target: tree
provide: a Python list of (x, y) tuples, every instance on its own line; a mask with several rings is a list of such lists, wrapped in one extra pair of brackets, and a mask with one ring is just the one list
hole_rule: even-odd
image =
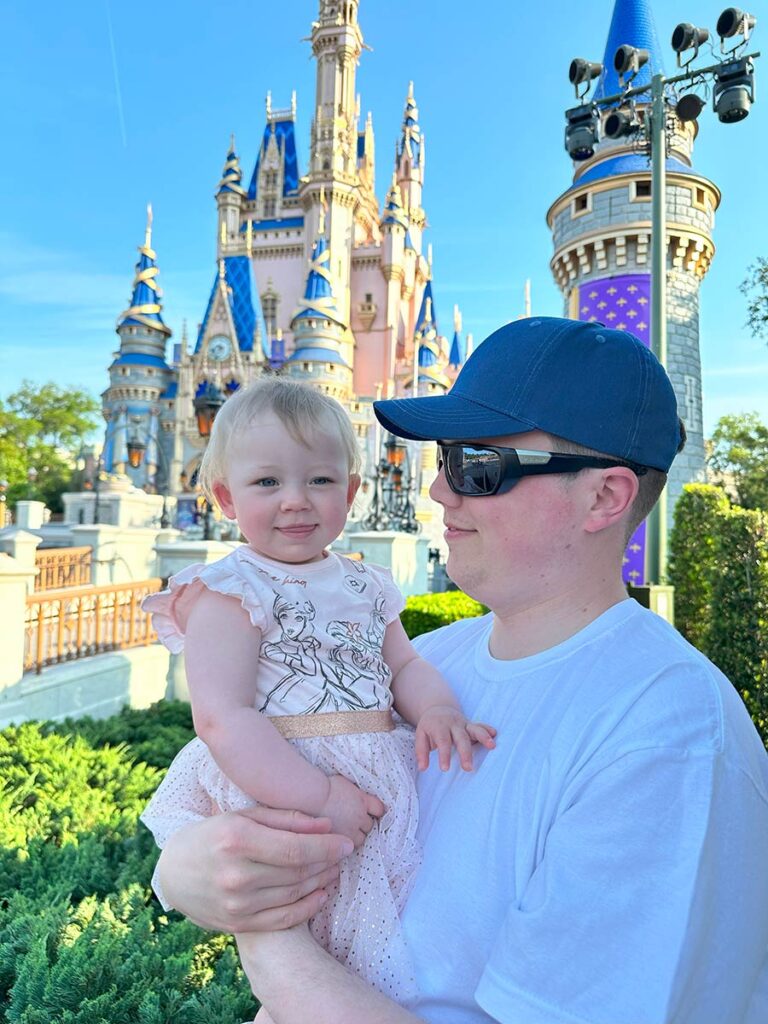
[(746, 414), (723, 416), (717, 423), (711, 439), (711, 447), (707, 462), (720, 483), (733, 493), (737, 504), (743, 508), (768, 510), (768, 429), (755, 412)]
[(759, 256), (756, 262), (748, 268), (747, 276), (741, 284), (740, 289), (747, 298), (748, 325), (755, 336), (765, 336), (768, 331), (768, 258)]
[[(74, 388), (63, 388), (53, 382), (38, 386), (29, 381), (23, 381), (20, 387), (0, 403), (0, 478), (8, 481), (8, 501), (11, 505), (17, 500), (31, 498), (44, 501), (52, 511), (61, 511), (61, 494), (69, 488), (75, 466), (76, 458), (85, 438), (97, 428), (100, 404), (87, 392)], [(36, 475), (30, 480), (30, 470)]]

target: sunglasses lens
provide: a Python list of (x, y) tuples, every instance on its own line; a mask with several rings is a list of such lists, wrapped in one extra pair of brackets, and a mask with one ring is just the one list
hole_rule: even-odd
[(501, 460), (499, 454), (491, 450), (458, 446), (443, 448), (443, 453), (447, 478), (452, 487), (460, 494), (486, 495), (494, 493), (498, 485), (501, 472)]

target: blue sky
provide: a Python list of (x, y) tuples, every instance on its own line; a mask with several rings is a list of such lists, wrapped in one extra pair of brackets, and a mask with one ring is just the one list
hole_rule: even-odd
[[(0, 0), (3, 29), (0, 57), (0, 112), (5, 158), (0, 165), (0, 397), (26, 378), (86, 388), (97, 396), (108, 384), (107, 367), (117, 343), (113, 325), (129, 299), (137, 246), (143, 240), (146, 203), (154, 205), (154, 236), (167, 322), (178, 338), (185, 317), (192, 333), (203, 316), (214, 269), (216, 222), (215, 193), (232, 131), (245, 175), (251, 175), (264, 122), (264, 97), (269, 88), (275, 108), (289, 105), (292, 88), (297, 90), (300, 161), (306, 162), (315, 72), (307, 37), (317, 0), (291, 2), (171, 0), (144, 8), (123, 0), (41, 0), (33, 4)], [(553, 247), (545, 219), (547, 207), (571, 182), (571, 166), (562, 146), (564, 109), (575, 102), (566, 74), (572, 56), (601, 60), (614, 0), (549, 0), (544, 17), (508, 0), (487, 0), (482, 5), (426, 0), (361, 0), (360, 22), (367, 45), (357, 73), (363, 119), (371, 109), (376, 133), (377, 193), (384, 198), (409, 79), (413, 79), (426, 142), (425, 205), (434, 255), (435, 301), (441, 329), (449, 332), (454, 301), (463, 309), (464, 325), (478, 340), (523, 311), (525, 279), (530, 278), (534, 313), (560, 315), (563, 307), (548, 266)], [(721, 125), (709, 108), (702, 114), (693, 165), (724, 192), (715, 227), (716, 258), (702, 288), (701, 331), (707, 433), (722, 414), (756, 410), (768, 422), (768, 346), (745, 329), (745, 301), (737, 288), (752, 260), (768, 253), (768, 190), (764, 186), (768, 147), (768, 58), (757, 61), (757, 104), (741, 125)], [(714, 29), (721, 4), (656, 1), (655, 12), (667, 75), (676, 71), (668, 39), (677, 21), (692, 20)], [(753, 48), (759, 48), (768, 23), (757, 26)]]

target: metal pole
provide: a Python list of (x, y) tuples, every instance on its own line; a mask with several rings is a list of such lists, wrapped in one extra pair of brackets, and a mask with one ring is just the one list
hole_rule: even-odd
[[(652, 236), (651, 240), (652, 292), (651, 340), (653, 352), (666, 369), (667, 361), (666, 267), (667, 263), (666, 222), (666, 112), (664, 96), (665, 79), (661, 74), (653, 75), (651, 86), (652, 105), (651, 110), (650, 139), (652, 166)], [(667, 493), (665, 488), (648, 519), (646, 540), (648, 580), (653, 584), (660, 584), (666, 577), (667, 551)]]

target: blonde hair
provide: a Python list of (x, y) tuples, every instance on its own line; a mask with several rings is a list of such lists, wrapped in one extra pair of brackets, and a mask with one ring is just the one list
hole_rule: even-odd
[(259, 414), (265, 411), (273, 412), (281, 421), (292, 438), (310, 448), (311, 440), (316, 433), (321, 432), (339, 437), (347, 456), (350, 474), (358, 472), (361, 460), (359, 445), (347, 413), (336, 400), (303, 383), (274, 376), (260, 378), (249, 386), (240, 389), (228, 398), (216, 416), (209, 441), (200, 466), (198, 481), (208, 500), (214, 502), (213, 484), (226, 479), (228, 453), (232, 439), (248, 428)]

